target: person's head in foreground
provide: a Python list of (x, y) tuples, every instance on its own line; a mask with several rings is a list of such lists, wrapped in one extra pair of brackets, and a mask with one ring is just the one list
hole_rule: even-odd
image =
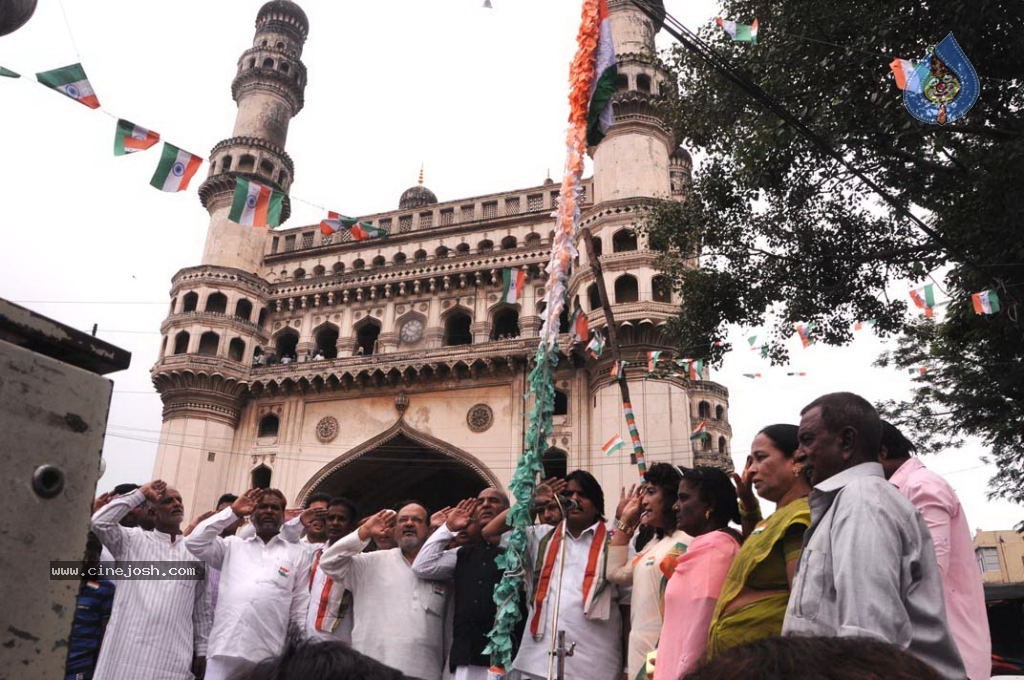
[(823, 395), (802, 409), (798, 435), (800, 443), (798, 457), (805, 460), (811, 483), (815, 485), (847, 469), (866, 462), (877, 462), (881, 439), (881, 419), (873, 406), (860, 396), (845, 391)]
[(255, 668), (235, 674), (230, 680), (412, 680), (402, 673), (354, 650), (342, 642), (305, 640), (293, 635), (280, 655), (263, 660)]
[(943, 680), (941, 676), (930, 666), (911, 654), (891, 644), (871, 638), (847, 638), (788, 636), (767, 638), (730, 648), (727, 653), (718, 655), (695, 671), (685, 676), (683, 680), (737, 680), (741, 679), (776, 680)]

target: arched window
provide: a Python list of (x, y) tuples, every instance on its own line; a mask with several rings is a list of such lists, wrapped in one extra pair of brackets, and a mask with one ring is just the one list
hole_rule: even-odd
[(613, 252), (635, 251), (638, 247), (637, 242), (637, 238), (635, 232), (630, 229), (622, 229), (614, 234), (612, 239), (613, 247)]
[(615, 303), (625, 303), (638, 301), (638, 286), (637, 279), (631, 275), (624, 275), (615, 280)]
[(262, 308), (259, 314), (257, 325), (262, 328), (265, 324), (267, 313), (267, 308)]
[(217, 292), (209, 295), (206, 302), (205, 309), (206, 312), (213, 312), (222, 314), (226, 312), (227, 300), (226, 296), (221, 293)]
[(180, 331), (175, 335), (174, 350), (173, 354), (183, 354), (187, 352), (190, 338), (190, 334), (186, 331)]
[(198, 294), (194, 292), (189, 292), (183, 298), (182, 312), (192, 312), (196, 310), (198, 305)]
[(657, 302), (671, 302), (671, 284), (667, 278), (661, 275), (652, 277), (652, 299)]
[(345, 270), (345, 264), (340, 261), (334, 264), (332, 269), (334, 274), (339, 275), (343, 274)]
[(305, 278), (306, 273), (303, 268), (297, 268), (292, 275), (295, 280), (301, 280)]
[(567, 467), (567, 456), (566, 452), (554, 447), (547, 450), (543, 455), (541, 460), (544, 472), (542, 478), (547, 479), (553, 477), (564, 478), (568, 472)]
[(274, 414), (266, 414), (260, 421), (258, 427), (258, 437), (274, 437), (278, 436), (280, 422), (278, 416)]
[(165, 355), (167, 344), (167, 336), (163, 336), (161, 343), (161, 347), (159, 355), (161, 358)]
[(274, 61), (270, 58), (266, 58), (263, 62), (262, 66), (265, 68), (269, 69), (273, 69), (274, 65)]
[(570, 330), (570, 323), (569, 310), (567, 306), (564, 306), (559, 315), (559, 333), (568, 333)]
[(263, 159), (260, 163), (260, 171), (265, 175), (269, 177), (273, 175), (274, 165), (268, 160)]
[(601, 303), (598, 286), (595, 282), (587, 287), (587, 298), (590, 311), (592, 311), (601, 308)]
[(715, 420), (723, 420), (725, 416), (725, 408), (721, 405), (717, 405), (715, 409)]
[(231, 170), (232, 159), (232, 155), (226, 155), (222, 157), (221, 168), (222, 172), (225, 172)]
[(380, 267), (386, 265), (386, 260), (383, 256), (379, 255), (373, 258), (372, 263), (372, 267)]
[(279, 65), (279, 70), (283, 72), (284, 73), (289, 73), (290, 69), (290, 65), (286, 62), (282, 61)]
[(435, 256), (438, 258), (445, 258), (449, 256), (449, 249), (443, 245), (438, 247), (435, 251)]
[(647, 93), (651, 93), (651, 80), (650, 76), (643, 74), (638, 74), (636, 78), (636, 89), (641, 92)]
[(467, 243), (461, 243), (456, 246), (456, 252), (460, 254), (466, 253), (470, 252), (470, 245)]
[(603, 253), (603, 241), (599, 238), (595, 237), (592, 239), (592, 243), (595, 257), (600, 257)]
[(493, 241), (486, 239), (479, 242), (478, 247), (478, 251), (483, 252), (489, 251), (493, 250), (494, 246)]
[(251, 475), (252, 488), (256, 488), (265, 489), (270, 488), (272, 475), (270, 468), (264, 465), (260, 465), (253, 469)]
[(252, 304), (249, 300), (242, 298), (237, 301), (234, 316), (245, 321), (251, 321), (252, 309), (253, 309)]
[(319, 359), (321, 354), (323, 359), (335, 359), (337, 356), (337, 343), (339, 335), (338, 329), (331, 325), (327, 325), (317, 332), (315, 336), (317, 348), (315, 358)]
[(568, 396), (565, 392), (555, 389), (554, 406), (552, 415), (567, 415), (568, 411)]
[(444, 346), (467, 345), (472, 344), (473, 340), (471, 329), (471, 319), (468, 313), (461, 311), (454, 311), (445, 318), (443, 342)]
[(509, 235), (502, 239), (500, 243), (501, 249), (510, 249), (515, 248), (518, 244), (517, 238), (513, 235)]
[(407, 261), (407, 257), (403, 252), (399, 252), (394, 255), (393, 260), (394, 264), (403, 264)]
[(427, 252), (422, 249), (418, 249), (414, 254), (414, 262), (421, 262), (427, 260)]
[(542, 238), (541, 235), (535, 232), (530, 232), (525, 238), (525, 244), (531, 246), (535, 246), (539, 244)]
[(616, 89), (620, 91), (627, 90), (629, 86), (628, 81), (627, 75), (623, 73), (619, 73), (616, 77)]
[(296, 360), (296, 347), (299, 340), (298, 333), (291, 329), (287, 329), (278, 334), (275, 343), (276, 354), (279, 360), (286, 358), (286, 357), (292, 360)]
[(726, 455), (727, 451), (727, 442), (725, 437), (719, 437), (718, 442), (718, 451), (720, 455)]
[(374, 320), (366, 322), (357, 329), (356, 342), (357, 344), (356, 353), (363, 355), (370, 355), (374, 354), (378, 337), (380, 333), (380, 324)]
[(177, 298), (175, 297), (171, 300), (170, 304), (170, 308), (169, 313), (174, 315), (175, 311), (177, 302)]
[(705, 401), (701, 401), (698, 405), (698, 417), (702, 419), (710, 418), (711, 412), (710, 404)]
[(517, 310), (510, 308), (505, 308), (495, 312), (492, 323), (491, 340), (505, 339), (518, 337), (520, 333), (519, 328), (519, 316)]
[(314, 268), (312, 273), (314, 277), (320, 277), (324, 276), (326, 271), (324, 266), (320, 265), (314, 266)]
[(238, 168), (238, 172), (253, 172), (255, 168), (255, 156), (249, 154), (245, 154), (240, 157)]
[(207, 331), (201, 335), (198, 351), (198, 354), (206, 356), (216, 356), (218, 352), (220, 338), (218, 334), (212, 331)]
[(711, 439), (710, 437), (706, 437), (702, 439), (702, 444), (701, 448), (706, 451), (710, 451), (712, 447)]
[(352, 264), (352, 270), (360, 270), (364, 269), (365, 265), (364, 260), (360, 259), (356, 259)]
[(230, 359), (241, 363), (245, 354), (245, 342), (240, 338), (233, 338), (229, 344), (229, 348), (228, 355)]

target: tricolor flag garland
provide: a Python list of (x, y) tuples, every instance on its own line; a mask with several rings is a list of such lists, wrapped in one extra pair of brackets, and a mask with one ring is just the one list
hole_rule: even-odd
[(640, 439), (638, 430), (635, 421), (635, 417), (629, 402), (623, 402), (623, 409), (624, 415), (631, 438), (635, 458), (639, 474), (642, 478), (646, 471), (645, 453)]
[(626, 365), (626, 361), (615, 361), (612, 366), (610, 371), (610, 375), (613, 379), (618, 380), (623, 378), (625, 370)]
[(551, 256), (547, 265), (546, 299), (535, 362), (528, 379), (528, 393), (532, 398), (522, 456), (509, 483), (509, 490), (516, 500), (510, 509), (507, 521), (512, 528), (505, 552), (496, 558), (497, 566), (504, 571), (504, 576), (495, 587), (493, 597), (497, 610), (493, 628), (488, 634), (489, 642), (483, 653), (491, 654), (491, 664), (497, 674), (511, 664), (518, 621), (522, 618), (519, 603), (524, 587), (524, 556), (527, 548), (526, 531), (531, 522), (528, 510), (535, 489), (537, 476), (543, 473), (541, 459), (553, 430), (552, 417), (554, 406), (554, 369), (558, 362), (557, 349), (560, 316), (565, 307), (569, 268), (577, 253), (575, 243), (580, 216), (581, 184), (588, 133), (588, 108), (593, 106), (597, 132), (611, 120), (597, 112), (602, 103), (598, 98), (597, 75), (598, 55), (602, 55), (602, 71), (607, 68), (607, 55), (615, 53), (610, 34), (606, 0), (583, 0), (581, 23), (577, 38), (578, 48), (570, 67), (569, 124), (566, 137), (566, 162), (558, 200)]
[(202, 159), (165, 141), (160, 160), (150, 183), (155, 188), (168, 192), (177, 192), (187, 189), (189, 182), (201, 165)]
[(263, 227), (275, 227), (280, 224), (283, 206), (284, 193), (256, 181), (236, 176), (236, 183), (229, 219), (244, 226)]
[(926, 374), (928, 370), (924, 365), (920, 367), (915, 367), (907, 369), (908, 374), (913, 375), (917, 375), (922, 376)]
[(694, 440), (710, 438), (710, 434), (707, 429), (707, 425), (706, 421), (702, 420), (693, 431), (690, 436), (690, 440)]
[(92, 109), (99, 108), (100, 104), (96, 95), (80, 63), (76, 63), (65, 67), (37, 73), (37, 79), (40, 83), (57, 91), (74, 100), (79, 102)]
[(506, 268), (502, 270), (502, 289), (501, 302), (508, 304), (517, 304), (521, 298), (526, 278), (526, 271), (520, 268)]
[(933, 284), (927, 284), (919, 289), (912, 289), (909, 294), (912, 300), (918, 308), (923, 310), (926, 317), (931, 318), (934, 316), (934, 310), (936, 303)]
[(759, 23), (756, 17), (750, 25), (742, 24), (729, 20), (725, 20), (718, 16), (715, 20), (716, 24), (724, 30), (731, 38), (735, 42), (748, 42), (756, 45)]
[(661, 355), (663, 351), (648, 351), (647, 354), (647, 362), (648, 372), (654, 372)]
[(815, 342), (815, 340), (809, 336), (814, 327), (814, 323), (805, 325), (803, 324), (797, 324), (795, 329), (803, 347), (806, 348)]
[(616, 434), (608, 440), (602, 447), (602, 451), (606, 457), (613, 455), (619, 451), (624, 447), (624, 443), (619, 434)]
[(588, 344), (586, 348), (591, 357), (595, 359), (599, 359), (604, 350), (605, 344), (605, 339), (603, 335), (600, 331), (596, 331), (593, 337)]
[(900, 90), (904, 90), (908, 81), (915, 70), (915, 64), (911, 60), (896, 58), (890, 63), (890, 69), (892, 70), (897, 86)]
[(20, 74), (14, 71), (1, 66), (0, 67), (0, 76), (4, 77), (13, 78), (21, 78)]
[(999, 297), (995, 290), (986, 290), (981, 292), (972, 294), (972, 305), (976, 314), (985, 315), (998, 313), (1001, 309)]
[(578, 343), (587, 342), (589, 338), (589, 321), (587, 316), (581, 308), (577, 307), (574, 312), (571, 326), (572, 336), (572, 343)]
[(124, 119), (118, 119), (115, 130), (114, 151), (115, 156), (125, 155), (149, 149), (160, 140), (159, 134), (136, 125)]
[(384, 238), (388, 236), (387, 230), (332, 211), (328, 211), (328, 217), (320, 221), (320, 231), (325, 236), (330, 236), (338, 231), (348, 230), (354, 241), (360, 241), (377, 238)]
[(752, 379), (760, 378), (764, 377), (762, 373), (743, 373), (742, 375), (745, 377)]

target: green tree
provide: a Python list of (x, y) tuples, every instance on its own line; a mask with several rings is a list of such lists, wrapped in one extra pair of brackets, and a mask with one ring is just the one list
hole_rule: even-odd
[[(668, 331), (679, 347), (709, 346), (708, 358), (719, 363), (728, 346), (712, 346), (731, 323), (755, 327), (771, 322), (768, 353), (775, 364), (787, 361), (784, 343), (799, 322), (811, 324), (813, 339), (836, 346), (851, 342), (853, 321), (874, 320), (878, 334), (899, 337), (898, 349), (879, 360), (903, 368), (927, 365), (910, 402), (882, 406), (929, 451), (954, 446), (965, 436), (976, 435), (989, 447), (1000, 474), (991, 481), (992, 494), (1024, 502), (1024, 334), (1019, 316), (1024, 292), (1024, 121), (1021, 117), (1024, 68), (1024, 5), (1017, 0), (922, 2), (915, 0), (863, 0), (847, 2), (723, 0), (722, 15), (744, 23), (759, 18), (760, 44), (731, 43), (718, 28), (706, 27), (699, 33), (746, 76), (832, 145), (940, 235), (938, 243), (871, 192), (857, 179), (689, 50), (676, 45), (665, 59), (679, 77), (679, 94), (668, 103), (678, 138), (700, 159), (689, 199), (653, 205), (645, 222), (653, 243), (664, 250), (662, 265), (686, 300)], [(919, 122), (906, 111), (888, 66), (893, 56), (916, 60), (951, 30), (982, 79), (980, 98), (966, 117), (942, 127)], [(907, 284), (929, 283), (929, 274), (951, 300), (939, 324), (908, 311)], [(996, 288), (1004, 304), (1001, 313), (980, 317), (972, 312), (970, 294)]]

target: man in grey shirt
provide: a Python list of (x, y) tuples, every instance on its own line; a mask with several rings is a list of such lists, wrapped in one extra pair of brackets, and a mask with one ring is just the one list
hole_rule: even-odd
[(876, 410), (864, 399), (852, 393), (831, 393), (818, 398), (801, 411), (798, 456), (804, 457), (813, 488), (809, 497), (812, 522), (804, 537), (804, 546), (784, 620), (783, 635), (803, 635), (876, 638), (896, 644), (930, 664), (946, 678), (961, 680), (967, 675), (946, 623), (942, 583), (930, 535), (922, 516), (886, 479), (878, 459), (882, 425)]

